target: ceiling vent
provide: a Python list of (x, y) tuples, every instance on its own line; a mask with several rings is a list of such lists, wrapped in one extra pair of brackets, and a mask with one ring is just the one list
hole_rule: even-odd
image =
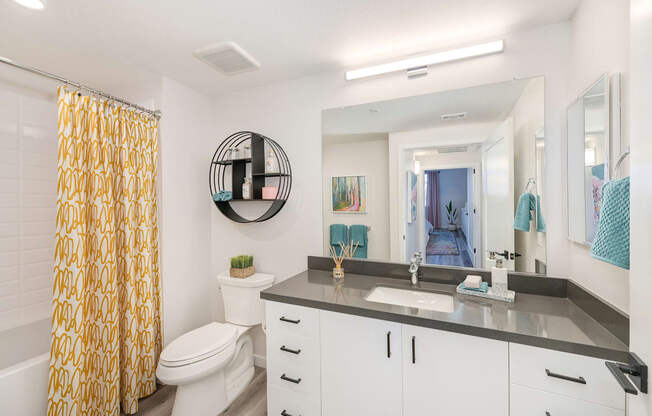
[(234, 75), (258, 69), (261, 64), (239, 46), (233, 42), (221, 42), (216, 44), (211, 45), (195, 50), (194, 55), (199, 59), (213, 68), (221, 72), (225, 75)]
[(437, 150), (439, 154), (456, 153), (462, 152), (466, 152), (467, 150), (467, 146), (445, 146), (443, 147), (438, 147)]
[(445, 114), (441, 115), (441, 120), (444, 121), (450, 121), (461, 120), (466, 119), (468, 113), (466, 112), (461, 112), (457, 113)]

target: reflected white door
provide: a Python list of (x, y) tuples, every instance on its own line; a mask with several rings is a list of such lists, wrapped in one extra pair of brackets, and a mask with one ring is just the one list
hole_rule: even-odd
[[(514, 168), (513, 157), (514, 153), (513, 144), (513, 120), (511, 116), (498, 126), (487, 141), (483, 149), (483, 172), (484, 204), (483, 215), (485, 227), (483, 227), (484, 245), (483, 264), (485, 268), (493, 265), (487, 261), (487, 251), (514, 253)], [(504, 264), (509, 270), (514, 270), (514, 259), (507, 259)]]

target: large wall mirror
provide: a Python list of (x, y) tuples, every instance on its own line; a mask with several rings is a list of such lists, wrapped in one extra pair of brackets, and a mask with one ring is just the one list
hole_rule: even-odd
[(323, 247), (325, 256), (344, 239), (362, 242), (354, 257), (405, 262), (416, 252), (421, 251), (426, 264), (488, 268), (494, 264), (488, 252), (502, 253), (510, 270), (546, 273), (546, 197), (544, 190), (545, 150), (544, 111), (544, 77), (536, 77), (487, 85), (326, 110), (322, 112), (323, 198)]
[(609, 78), (605, 73), (569, 106), (567, 114), (567, 151), (568, 173), (567, 179), (568, 199), (568, 236), (573, 241), (588, 245), (592, 243), (598, 228), (602, 185), (610, 179), (610, 169), (609, 165), (610, 145)]

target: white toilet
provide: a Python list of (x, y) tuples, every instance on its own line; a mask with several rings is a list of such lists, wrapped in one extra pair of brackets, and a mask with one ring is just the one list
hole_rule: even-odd
[(226, 323), (213, 322), (184, 334), (172, 342), (162, 351), (156, 373), (159, 380), (165, 384), (178, 386), (173, 409), (172, 416), (216, 416), (230, 405), (249, 383), (254, 376), (253, 345), (251, 337), (247, 332), (254, 325), (261, 324), (264, 316), (264, 305), (259, 296), (260, 291), (271, 286), (274, 280), (274, 275), (257, 273), (247, 278), (232, 278), (227, 275), (218, 275), (218, 281), (223, 297)]

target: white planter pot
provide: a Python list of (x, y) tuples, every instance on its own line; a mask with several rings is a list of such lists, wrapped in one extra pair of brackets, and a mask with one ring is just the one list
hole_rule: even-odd
[(457, 227), (457, 225), (455, 224), (448, 224), (448, 227), (447, 227), (449, 231), (456, 231)]

